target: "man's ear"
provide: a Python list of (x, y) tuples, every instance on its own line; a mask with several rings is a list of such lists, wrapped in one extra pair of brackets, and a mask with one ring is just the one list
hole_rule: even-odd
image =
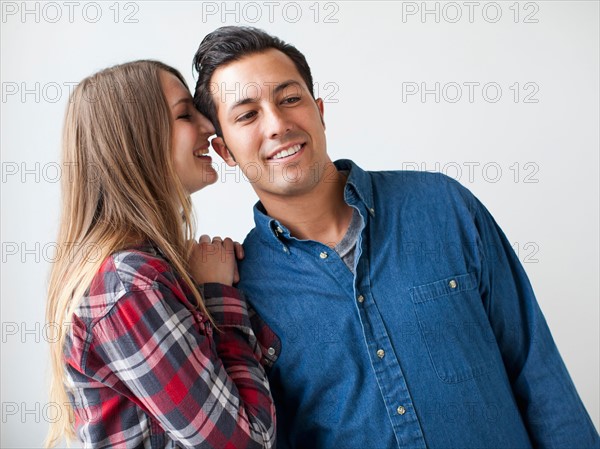
[(326, 126), (325, 128), (324, 115), (324, 103), (322, 99), (323, 98), (318, 98), (315, 100), (321, 117), (321, 121), (325, 130)]
[(233, 155), (228, 149), (222, 137), (215, 137), (211, 142), (211, 144), (216, 153), (225, 161), (227, 165), (232, 166), (236, 166), (237, 164)]

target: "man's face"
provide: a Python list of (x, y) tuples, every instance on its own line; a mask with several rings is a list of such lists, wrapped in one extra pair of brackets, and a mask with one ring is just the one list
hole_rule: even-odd
[(321, 99), (314, 100), (291, 59), (278, 50), (271, 49), (262, 53), (252, 54), (217, 69), (211, 79), (214, 100), (223, 136), (212, 141), (214, 148), (230, 166), (238, 165), (252, 184), (259, 197), (300, 195), (309, 191), (318, 183), (326, 166), (332, 163), (326, 153), (325, 129), (323, 119), (323, 103)]

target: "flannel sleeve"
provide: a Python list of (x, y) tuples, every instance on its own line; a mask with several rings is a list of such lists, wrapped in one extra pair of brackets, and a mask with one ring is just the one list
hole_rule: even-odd
[(203, 289), (207, 307), (214, 317), (217, 326), (215, 330), (198, 311), (192, 309), (181, 300), (182, 292), (174, 290), (173, 284), (154, 282), (146, 288), (138, 288), (124, 294), (105, 317), (95, 324), (91, 343), (91, 354), (86, 371), (115, 384), (115, 388), (122, 391), (158, 422), (174, 441), (187, 448), (270, 448), (275, 446), (275, 412), (265, 372), (260, 362), (260, 352), (254, 333), (250, 327), (246, 302), (237, 289), (217, 284), (206, 284)]

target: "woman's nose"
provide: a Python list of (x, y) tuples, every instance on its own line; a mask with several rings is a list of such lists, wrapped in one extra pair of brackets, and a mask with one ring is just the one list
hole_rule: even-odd
[(215, 129), (213, 125), (209, 119), (206, 116), (199, 112), (197, 112), (199, 126), (202, 133), (204, 134), (211, 135), (216, 133)]

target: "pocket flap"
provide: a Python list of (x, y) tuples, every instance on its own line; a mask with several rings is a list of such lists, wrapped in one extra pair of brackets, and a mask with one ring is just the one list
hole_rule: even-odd
[(410, 289), (411, 296), (414, 303), (421, 303), (441, 296), (473, 289), (477, 286), (475, 274), (473, 273), (468, 273), (466, 274), (458, 275), (430, 283), (417, 286)]

